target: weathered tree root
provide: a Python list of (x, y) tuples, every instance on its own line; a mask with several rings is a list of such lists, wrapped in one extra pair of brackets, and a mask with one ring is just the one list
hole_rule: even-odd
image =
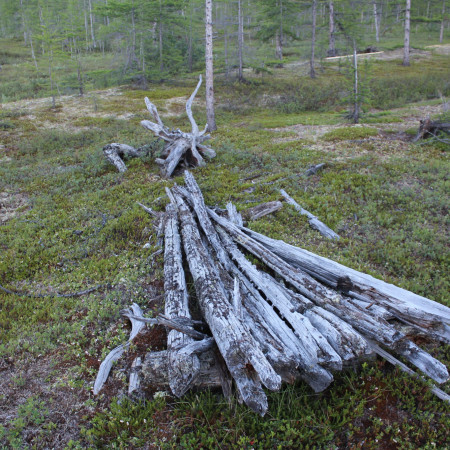
[[(198, 84), (186, 104), (186, 112), (191, 124), (192, 129), (190, 133), (185, 133), (178, 129), (174, 130), (170, 130), (162, 121), (155, 105), (146, 97), (145, 102), (148, 110), (156, 122), (145, 120), (141, 121), (141, 125), (145, 128), (153, 132), (155, 136), (165, 141), (165, 146), (160, 156), (154, 161), (160, 165), (162, 176), (169, 178), (180, 164), (186, 167), (195, 167), (205, 165), (204, 157), (212, 158), (216, 156), (215, 151), (203, 143), (211, 137), (207, 132), (207, 124), (204, 129), (200, 132), (192, 112), (192, 103), (202, 83), (202, 77), (200, 75)], [(123, 160), (124, 157), (129, 158), (138, 157), (148, 153), (148, 145), (137, 149), (125, 144), (112, 143), (105, 146), (103, 151), (107, 159), (116, 167), (119, 172), (125, 172), (127, 168)]]

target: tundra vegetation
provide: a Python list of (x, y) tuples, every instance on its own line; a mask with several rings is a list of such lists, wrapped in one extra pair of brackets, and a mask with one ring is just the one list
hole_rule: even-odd
[[(318, 395), (303, 383), (284, 386), (279, 393), (269, 393), (269, 411), (262, 419), (234, 399), (228, 403), (217, 391), (191, 392), (181, 399), (149, 391), (145, 399), (127, 398), (127, 378), (133, 359), (149, 350), (163, 350), (167, 336), (163, 327), (146, 327), (115, 366), (101, 394), (94, 397), (91, 390), (100, 362), (112, 348), (127, 341), (131, 327), (118, 313), (136, 301), (148, 317), (162, 312), (163, 256), (159, 254), (154, 220), (136, 202), (141, 202), (160, 212), (166, 208), (165, 188), (184, 183), (179, 173), (173, 180), (163, 179), (154, 160), (162, 148), (139, 123), (149, 118), (143, 100), (146, 96), (156, 105), (168, 128), (190, 129), (184, 106), (204, 69), (204, 2), (193, 0), (165, 2), (133, 0), (0, 1), (0, 286), (25, 295), (0, 292), (0, 446), (46, 448), (293, 448), (308, 447), (419, 448), (447, 447), (450, 438), (449, 405), (433, 396), (426, 381), (409, 377), (384, 361), (374, 360), (336, 375), (333, 385)], [(307, 218), (287, 204), (276, 213), (248, 223), (253, 230), (281, 239), (450, 306), (448, 270), (448, 145), (433, 138), (413, 142), (421, 119), (428, 117), (449, 122), (450, 72), (450, 35), (446, 1), (411, 1), (409, 66), (403, 64), (405, 1), (316, 1), (315, 6), (315, 79), (311, 78), (312, 1), (221, 1), (213, 2), (215, 117), (217, 128), (208, 144), (218, 155), (194, 173), (208, 204), (224, 207), (231, 199), (239, 211), (264, 202), (280, 200), (280, 187), (339, 234), (339, 241), (325, 239), (309, 227)], [(351, 58), (324, 59), (330, 51), (330, 3), (334, 12), (334, 54), (343, 56), (372, 46), (383, 53), (358, 57), (361, 110), (358, 126), (347, 119), (354, 105), (355, 68)], [(120, 173), (104, 159), (101, 148), (109, 142), (124, 142), (137, 148), (148, 143), (149, 154), (126, 161), (128, 171)], [(422, 339), (420, 345), (449, 367), (450, 347)], [(192, 108), (198, 123), (206, 123), (203, 85)], [(54, 295), (81, 291), (99, 287), (85, 296), (67, 297)], [(325, 163), (321, 171), (305, 177), (309, 166)], [(187, 279), (188, 291), (194, 295), (193, 280)], [(450, 394), (448, 383), (440, 388)]]

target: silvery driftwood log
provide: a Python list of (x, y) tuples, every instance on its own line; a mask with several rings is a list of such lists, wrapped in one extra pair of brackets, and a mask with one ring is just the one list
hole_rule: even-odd
[(288, 203), (292, 205), (300, 214), (308, 216), (308, 221), (311, 227), (316, 230), (320, 232), (321, 234), (329, 239), (339, 240), (340, 236), (337, 234), (322, 222), (315, 216), (308, 211), (303, 208), (291, 197), (282, 189), (280, 189), (280, 192)]
[(283, 208), (283, 204), (279, 201), (274, 201), (272, 202), (263, 203), (251, 208), (249, 208), (241, 212), (242, 216), (249, 221), (257, 220), (260, 218), (273, 213)]
[[(179, 164), (183, 163), (185, 167), (193, 167), (205, 165), (204, 157), (212, 158), (216, 156), (215, 151), (203, 143), (211, 137), (207, 133), (207, 125), (201, 132), (192, 114), (192, 103), (202, 83), (202, 77), (200, 75), (198, 84), (186, 104), (186, 112), (192, 128), (190, 133), (183, 132), (179, 129), (171, 130), (163, 123), (156, 107), (146, 96), (145, 100), (146, 106), (155, 121), (153, 122), (146, 120), (141, 121), (141, 125), (145, 128), (153, 132), (156, 137), (165, 141), (165, 146), (160, 156), (154, 161), (160, 165), (162, 177), (170, 177)], [(146, 146), (137, 149), (125, 144), (114, 143), (104, 146), (103, 151), (107, 159), (116, 167), (119, 172), (125, 172), (127, 168), (123, 160), (124, 156), (126, 158), (139, 157), (149, 151)]]

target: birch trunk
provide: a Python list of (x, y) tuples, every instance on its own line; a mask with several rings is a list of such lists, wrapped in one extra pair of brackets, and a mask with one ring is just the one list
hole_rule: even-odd
[(328, 54), (328, 57), (332, 57), (336, 56), (335, 39), (335, 30), (334, 9), (334, 3), (333, 1), (329, 1), (329, 46), (327, 54)]
[(315, 68), (315, 52), (316, 30), (316, 16), (317, 0), (313, 0), (312, 5), (312, 29), (311, 48), (310, 69), (310, 75), (311, 79), (316, 77)]
[(406, 0), (405, 20), (404, 31), (404, 51), (403, 66), (409, 66), (410, 64), (410, 16), (411, 4), (411, 0)]

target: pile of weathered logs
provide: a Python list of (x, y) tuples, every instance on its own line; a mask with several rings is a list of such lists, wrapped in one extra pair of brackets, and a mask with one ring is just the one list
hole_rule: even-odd
[[(180, 165), (184, 167), (190, 167), (203, 166), (205, 163), (204, 157), (212, 158), (216, 156), (215, 151), (203, 143), (211, 137), (207, 133), (208, 129), (206, 124), (204, 130), (200, 131), (192, 112), (192, 104), (202, 82), (202, 77), (200, 75), (198, 84), (186, 104), (186, 112), (191, 124), (192, 129), (190, 133), (183, 132), (179, 129), (174, 129), (170, 130), (162, 121), (155, 105), (145, 96), (145, 102), (148, 110), (156, 122), (145, 120), (141, 121), (141, 125), (145, 128), (153, 132), (156, 137), (162, 139), (165, 143), (164, 149), (155, 162), (160, 165), (162, 177), (170, 177), (176, 168)], [(142, 156), (148, 154), (148, 146), (144, 146), (137, 149), (126, 144), (112, 143), (105, 146), (103, 149), (104, 154), (109, 162), (115, 166), (119, 172), (125, 172), (127, 168), (124, 162), (124, 159)]]
[[(165, 233), (164, 270), (165, 314), (155, 319), (144, 319), (136, 305), (123, 313), (135, 324), (142, 321), (163, 324), (172, 330), (168, 334), (167, 351), (147, 353), (140, 372), (140, 379), (145, 384), (170, 391), (179, 397), (192, 387), (222, 386), (225, 395), (230, 395), (233, 379), (240, 398), (255, 412), (264, 415), (268, 406), (264, 388), (277, 391), (283, 382), (291, 383), (298, 379), (304, 380), (317, 392), (324, 390), (333, 380), (333, 372), (378, 354), (414, 376), (419, 376), (393, 355), (398, 355), (438, 383), (443, 383), (449, 379), (448, 368), (410, 340), (417, 334), (448, 343), (450, 339), (450, 308), (281, 241), (277, 241), (243, 227), (240, 215), (230, 203), (226, 212), (212, 210), (206, 206), (200, 189), (191, 173), (185, 172), (186, 187), (176, 186), (166, 192), (170, 200), (163, 219)], [(195, 300), (188, 295), (185, 267), (188, 267), (195, 289)], [(433, 392), (447, 402), (450, 398), (445, 392), (434, 386)], [(251, 262), (248, 256), (258, 260), (257, 265)]]
[[(174, 395), (181, 396), (191, 387), (222, 385), (225, 392), (230, 392), (230, 377), (234, 380), (240, 397), (251, 409), (263, 415), (267, 409), (267, 400), (263, 387), (273, 390), (279, 389), (282, 383), (302, 379), (316, 391), (324, 390), (333, 380), (332, 372), (377, 353), (395, 363), (402, 364), (386, 350), (402, 357), (438, 383), (447, 382), (449, 375), (446, 367), (411, 341), (410, 336), (423, 334), (448, 343), (450, 339), (450, 309), (442, 305), (280, 241), (276, 241), (243, 227), (236, 209), (228, 205), (229, 214), (221, 216), (205, 205), (201, 191), (192, 174), (185, 172), (186, 188), (178, 186), (166, 191), (171, 201), (166, 207), (164, 268), (165, 278), (165, 319), (173, 320), (166, 351), (146, 354), (141, 376), (144, 382), (170, 388)], [(185, 259), (195, 286), (196, 302), (208, 331), (199, 332), (191, 316), (194, 301), (188, 297), (184, 268)], [(249, 253), (259, 260), (257, 267), (245, 255)], [(436, 388), (435, 393), (448, 400), (445, 393)], [(404, 370), (412, 370), (403, 364)]]

